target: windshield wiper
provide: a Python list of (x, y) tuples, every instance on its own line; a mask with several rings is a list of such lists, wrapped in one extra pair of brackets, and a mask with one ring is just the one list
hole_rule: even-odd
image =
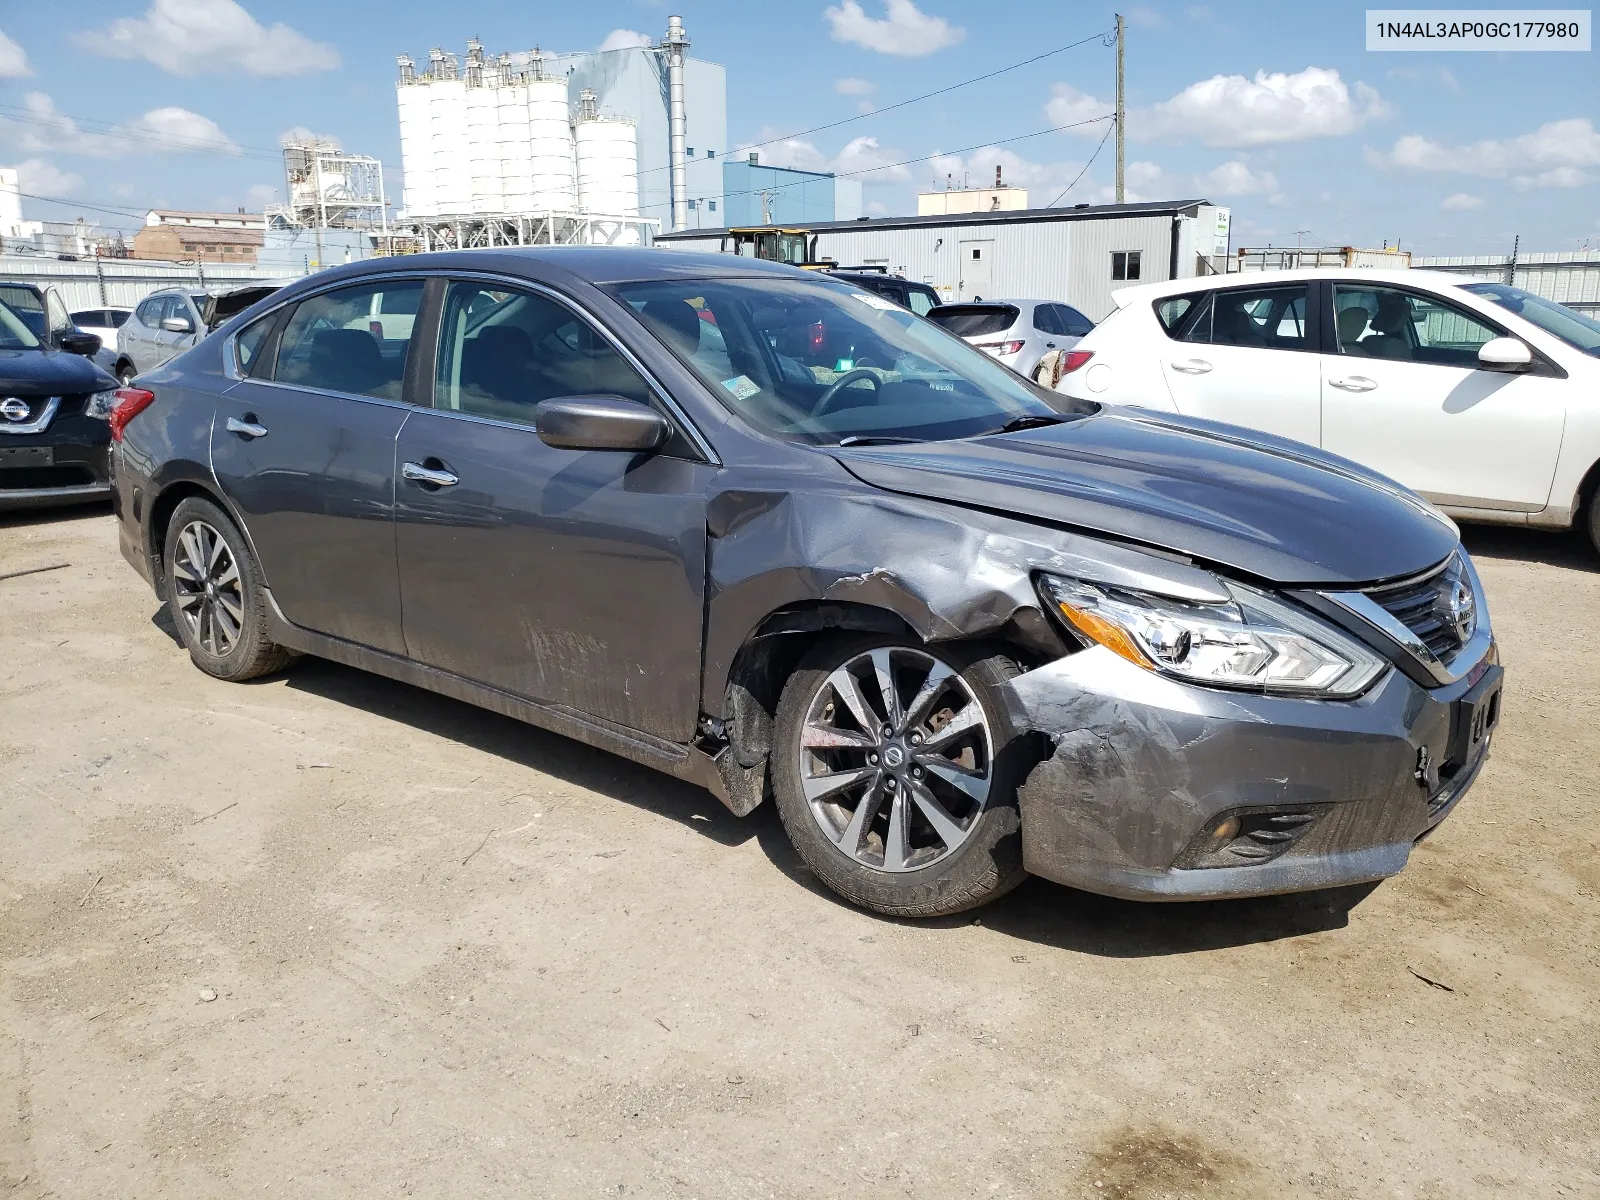
[(836, 443), (836, 447), (846, 447), (891, 444), (914, 444), (924, 441), (924, 439), (905, 436), (883, 435), (850, 435), (841, 439)]
[(1027, 429), (1048, 426), (1065, 422), (1068, 418), (1053, 414), (1031, 414), (1014, 418), (997, 428), (986, 431), (980, 437), (1015, 432)]

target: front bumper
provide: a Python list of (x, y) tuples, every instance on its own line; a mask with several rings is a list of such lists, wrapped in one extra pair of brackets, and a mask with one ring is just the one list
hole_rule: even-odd
[[(1098, 646), (1021, 675), (1007, 687), (1013, 726), (1045, 734), (1053, 748), (1019, 789), (1025, 865), (1030, 872), (1069, 886), (1130, 899), (1163, 900), (1230, 898), (1310, 890), (1382, 879), (1403, 869), (1413, 845), (1446, 817), (1478, 775), (1499, 710), (1476, 699), (1497, 692), (1501, 673), (1492, 653), (1454, 685), (1427, 691), (1395, 669), (1355, 702), (1311, 701), (1195, 687), (1139, 668)], [(1238, 850), (1209, 839), (1233, 816), (1242, 821)], [(1475, 704), (1481, 711), (1475, 744), (1462, 727)]]
[(106, 499), (110, 495), (109, 452), (109, 433), (105, 422), (82, 416), (62, 416), (49, 429), (37, 434), (5, 437), (0, 443), (0, 511), (90, 502)]

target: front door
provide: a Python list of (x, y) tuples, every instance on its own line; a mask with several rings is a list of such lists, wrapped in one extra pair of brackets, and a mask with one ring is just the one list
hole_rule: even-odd
[(1340, 282), (1332, 285), (1337, 350), (1322, 357), (1324, 448), (1382, 472), (1436, 502), (1449, 506), (1533, 512), (1547, 505), (1564, 427), (1567, 384), (1543, 367), (1518, 375), (1479, 369), (1477, 349), (1504, 333), (1484, 318), (1428, 292), (1385, 285)]
[(959, 298), (963, 300), (974, 300), (995, 297), (992, 282), (992, 262), (995, 244), (993, 239), (976, 240), (963, 240), (959, 243), (960, 267)]
[(1320, 441), (1320, 374), (1308, 312), (1310, 299), (1308, 284), (1298, 283), (1223, 289), (1205, 294), (1198, 304), (1175, 319), (1161, 318), (1172, 333), (1159, 347), (1163, 372), (1176, 408), (1181, 414), (1236, 424), (1314, 445)]
[[(395, 442), (412, 408), (403, 401), (404, 368), (411, 343), (410, 325), (391, 325), (381, 337), (368, 326), (374, 293), (420, 300), (422, 281), (387, 279), (314, 295), (300, 302), (284, 326), (275, 356), (265, 352), (248, 364), (249, 376), (221, 396), (212, 431), (213, 465), (222, 490), (244, 520), (273, 598), (289, 621), (313, 631), (398, 655), (404, 653), (394, 535)], [(240, 344), (255, 347), (254, 326), (241, 333)]]
[(598, 393), (655, 403), (650, 387), (592, 323), (547, 295), (485, 283), (452, 282), (443, 305), (432, 410), (418, 409), (400, 432), (397, 534), (406, 645), (413, 659), (518, 696), (573, 709), (678, 742), (692, 738), (698, 709), (706, 555), (705, 498), (714, 469), (674, 443), (656, 455), (558, 450), (544, 444), (533, 429), (534, 406), (544, 398)]

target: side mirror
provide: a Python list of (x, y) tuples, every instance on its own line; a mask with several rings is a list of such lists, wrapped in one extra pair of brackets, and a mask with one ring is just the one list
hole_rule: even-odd
[(1499, 337), (1484, 343), (1478, 351), (1478, 362), (1481, 369), (1513, 373), (1527, 370), (1533, 363), (1531, 351), (1526, 344), (1519, 339), (1511, 337)]
[(189, 317), (165, 317), (161, 323), (161, 328), (165, 331), (180, 334), (189, 334), (194, 332), (194, 326)]
[(658, 450), (671, 436), (671, 427), (661, 415), (648, 405), (616, 396), (586, 396), (549, 399), (535, 406), (535, 430), (544, 443), (557, 449), (640, 452)]
[(64, 352), (89, 357), (98, 352), (102, 344), (102, 339), (97, 335), (77, 330), (68, 330), (57, 337), (57, 347)]

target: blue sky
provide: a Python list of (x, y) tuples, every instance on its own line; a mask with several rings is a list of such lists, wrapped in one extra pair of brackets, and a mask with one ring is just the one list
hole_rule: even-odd
[[(1235, 244), (1393, 244), (1429, 253), (1504, 253), (1519, 233), (1525, 250), (1600, 248), (1600, 66), (1592, 53), (1367, 53), (1361, 4), (1126, 4), (1129, 198), (1208, 197), (1235, 210)], [(132, 227), (144, 207), (258, 208), (281, 190), (275, 147), (296, 126), (335, 137), (345, 148), (384, 159), (398, 198), (399, 152), (393, 88), (394, 56), (481, 37), (489, 49), (583, 50), (636, 33), (660, 37), (670, 6), (643, 0), (564, 5), (451, 0), (320, 3), (300, 0), (85, 0), (0, 6), (0, 165), (21, 166), (25, 192), (67, 198), (63, 204), (24, 199), (25, 214)], [(991, 180), (997, 163), (1041, 205), (1078, 180), (1062, 203), (1109, 200), (1113, 153), (1109, 140), (1091, 165), (1113, 94), (1114, 51), (1097, 39), (973, 86), (885, 113), (876, 110), (1108, 30), (1116, 7), (1043, 0), (813, 0), (756, 6), (731, 0), (680, 0), (695, 55), (727, 65), (731, 138), (738, 144), (765, 143), (764, 160), (860, 173), (871, 212), (914, 212), (916, 192), (948, 177)], [(798, 138), (794, 133), (849, 118), (848, 124)], [(1038, 132), (1086, 120), (1077, 130)]]

